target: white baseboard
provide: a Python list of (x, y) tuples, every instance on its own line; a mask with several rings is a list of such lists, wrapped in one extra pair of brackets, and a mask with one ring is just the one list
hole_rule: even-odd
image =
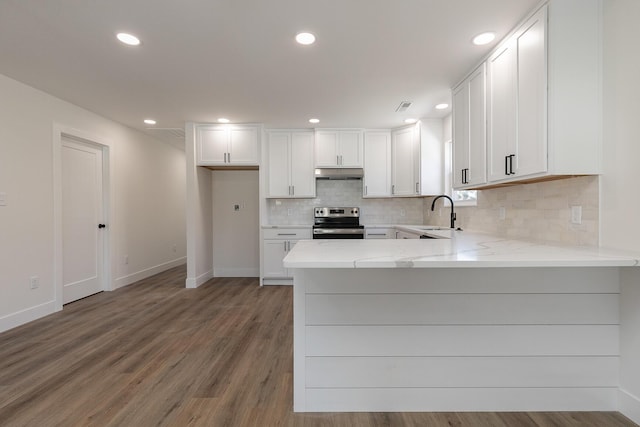
[(55, 312), (55, 302), (54, 300), (32, 307), (7, 315), (0, 317), (0, 333), (16, 327), (48, 315)]
[(182, 257), (177, 259), (146, 269), (121, 277), (117, 278), (114, 282), (113, 290), (126, 286), (138, 281), (162, 272), (174, 267), (176, 267), (186, 263), (186, 257)]
[(196, 288), (200, 286), (204, 283), (213, 278), (213, 272), (214, 271), (210, 270), (197, 277), (193, 278), (189, 278), (189, 276), (186, 280), (186, 288)]
[(259, 277), (260, 275), (259, 268), (236, 268), (218, 267), (214, 267), (213, 272), (213, 277)]
[(269, 285), (285, 285), (292, 286), (293, 284), (293, 279), (277, 279), (263, 278), (262, 280), (262, 284), (266, 286)]
[(640, 425), (640, 398), (637, 397), (619, 388), (619, 394), (618, 398), (619, 404), (619, 412), (636, 423)]

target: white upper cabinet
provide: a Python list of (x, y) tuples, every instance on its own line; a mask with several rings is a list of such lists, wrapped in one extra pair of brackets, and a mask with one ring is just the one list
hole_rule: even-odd
[(488, 59), (489, 90), (488, 106), (489, 132), (489, 181), (497, 181), (547, 172), (546, 98), (547, 78), (545, 36), (547, 19), (546, 8), (542, 8)]
[(484, 62), (466, 79), (453, 90), (453, 148), (454, 152), (453, 183), (454, 188), (462, 188), (484, 184), (486, 179), (486, 71)]
[(267, 146), (268, 169), (267, 176), (267, 198), (306, 198), (315, 197), (314, 154), (314, 133), (310, 131), (271, 131), (268, 133)]
[(316, 167), (327, 167), (362, 168), (364, 155), (363, 135), (363, 131), (359, 130), (334, 130), (323, 129), (315, 131), (315, 145)]
[(392, 165), (392, 196), (415, 196), (420, 194), (419, 183), (419, 167), (420, 147), (418, 141), (418, 131), (415, 125), (391, 131)]
[(196, 128), (196, 147), (197, 165), (208, 166), (259, 166), (259, 126), (237, 125), (198, 125)]
[(364, 170), (363, 197), (391, 197), (391, 131), (365, 131), (364, 136)]
[[(601, 94), (602, 90), (602, 0), (551, 0), (527, 20), (490, 55), (487, 61), (487, 152), (488, 184), (556, 178), (571, 175), (599, 174), (602, 140)], [(464, 119), (464, 113), (455, 108), (455, 103), (464, 104), (465, 90), (459, 86), (454, 91), (454, 132), (474, 134), (473, 130), (464, 128), (458, 119)], [(460, 169), (467, 154), (461, 151), (456, 156), (455, 185), (459, 188), (465, 186)], [(471, 187), (482, 187), (482, 183), (474, 183)], [(469, 105), (464, 111), (472, 111)]]

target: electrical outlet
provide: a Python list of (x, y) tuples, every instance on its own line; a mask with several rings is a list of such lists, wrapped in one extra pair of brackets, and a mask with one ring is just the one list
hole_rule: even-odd
[(31, 277), (30, 278), (30, 289), (35, 289), (39, 288), (40, 281), (38, 276), (33, 276)]
[(240, 205), (238, 204), (234, 204), (234, 211), (240, 211)]
[(401, 209), (400, 212), (400, 216), (403, 217), (407, 214), (406, 213), (405, 209)]
[(500, 207), (499, 210), (499, 219), (501, 220), (505, 220), (506, 216), (506, 211), (505, 207)]
[(172, 248), (172, 250), (174, 253), (177, 252), (177, 245), (174, 244)]
[(129, 264), (129, 256), (127, 255), (126, 254), (123, 258), (124, 264), (127, 265)]
[(290, 216), (294, 213), (293, 212), (292, 208), (288, 208), (287, 211), (287, 215)]
[(577, 205), (579, 206), (571, 206), (571, 223), (574, 224), (581, 224), (582, 222), (582, 206)]

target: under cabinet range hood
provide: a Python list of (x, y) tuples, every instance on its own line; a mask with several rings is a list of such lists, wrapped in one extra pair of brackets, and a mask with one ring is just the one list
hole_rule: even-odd
[(364, 173), (362, 168), (316, 168), (315, 171), (315, 177), (318, 179), (326, 179), (339, 180), (356, 179), (358, 180), (363, 178)]

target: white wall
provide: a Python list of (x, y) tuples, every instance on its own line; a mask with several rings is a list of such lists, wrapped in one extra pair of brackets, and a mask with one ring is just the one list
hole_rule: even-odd
[[(636, 0), (605, 0), (604, 5), (604, 65), (603, 69), (604, 131), (603, 174), (601, 178), (600, 219), (601, 246), (640, 251), (640, 200), (638, 189), (640, 182), (640, 84), (638, 78), (640, 74), (640, 57), (637, 46), (637, 24), (640, 20), (640, 3)], [(620, 410), (636, 422), (640, 423), (640, 338), (640, 274), (636, 270), (626, 271), (622, 278), (621, 301), (621, 387)]]
[[(0, 331), (51, 313), (55, 310), (54, 268), (53, 145), (54, 125), (75, 129), (84, 135), (94, 135), (111, 146), (111, 167), (112, 216), (109, 226), (114, 257), (112, 261), (111, 286), (115, 288), (183, 262), (185, 254), (184, 154), (181, 150), (4, 76), (0, 75), (0, 193), (7, 193), (7, 206), (0, 206)], [(29, 289), (29, 276), (40, 276), (40, 288), (33, 290)], [(126, 266), (122, 261), (124, 255), (129, 255), (130, 262)]]
[(195, 123), (186, 123), (186, 140), (187, 200), (187, 272), (186, 287), (191, 288), (198, 287), (213, 276), (213, 255), (212, 251), (213, 245), (212, 216), (212, 185), (211, 171), (205, 168), (196, 166), (195, 139)]
[[(259, 242), (260, 231), (259, 226), (260, 221), (259, 216), (258, 171), (228, 171), (218, 170), (212, 172), (213, 214), (213, 277), (259, 277), (260, 273)], [(238, 211), (234, 210), (235, 205), (240, 206)]]

